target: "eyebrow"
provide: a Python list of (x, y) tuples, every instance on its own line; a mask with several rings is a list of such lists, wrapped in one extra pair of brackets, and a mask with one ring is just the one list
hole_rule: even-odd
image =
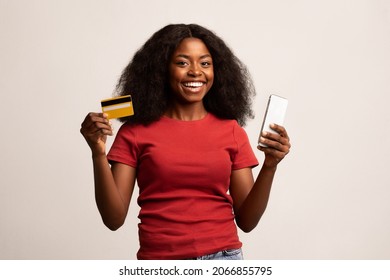
[[(179, 54), (175, 57), (181, 57), (187, 59), (191, 58), (190, 57), (190, 56), (183, 54)], [(211, 58), (211, 55), (209, 54), (205, 54), (201, 56), (200, 55), (200, 59), (203, 59), (209, 57)]]

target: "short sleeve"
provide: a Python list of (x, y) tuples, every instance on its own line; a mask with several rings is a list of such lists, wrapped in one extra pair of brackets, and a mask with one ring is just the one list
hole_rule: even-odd
[(138, 163), (138, 147), (136, 141), (136, 128), (133, 126), (127, 124), (123, 124), (119, 130), (107, 156), (109, 163), (117, 162), (125, 164), (136, 168)]
[(234, 138), (236, 142), (237, 148), (235, 155), (233, 158), (232, 169), (235, 170), (248, 167), (252, 168), (257, 166), (259, 164), (250, 144), (248, 137), (244, 129), (236, 123), (234, 127)]

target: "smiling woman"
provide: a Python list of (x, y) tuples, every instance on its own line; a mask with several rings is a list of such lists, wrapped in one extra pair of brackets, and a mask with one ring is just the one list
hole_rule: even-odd
[(135, 115), (125, 119), (108, 154), (105, 145), (107, 136), (114, 134), (105, 113), (89, 113), (82, 124), (81, 131), (91, 149), (93, 157), (96, 202), (103, 221), (113, 231), (122, 226), (126, 218), (136, 180), (139, 188), (139, 235), (140, 247), (137, 254), (138, 259), (242, 259), (241, 242), (238, 237), (236, 225), (246, 233), (255, 228), (265, 210), (277, 165), (289, 151), (290, 145), (288, 135), (283, 126), (272, 127), (279, 134), (264, 134), (263, 138), (268, 148), (258, 148), (266, 154), (263, 165), (255, 183), (252, 170), (258, 163), (242, 125), (252, 116), (251, 99), (254, 94), (254, 88), (245, 67), (233, 54), (223, 41), (212, 32), (200, 26), (179, 24), (167, 26), (155, 33), (136, 54), (122, 74), (117, 87), (119, 95), (132, 95)]
[[(193, 112), (200, 116), (190, 116), (191, 119), (186, 119), (189, 120), (205, 116), (207, 112), (203, 104), (203, 99), (213, 85), (214, 77), (214, 73), (211, 54), (204, 43), (200, 39), (194, 38), (187, 38), (181, 42), (173, 54), (169, 66), (170, 86), (173, 98), (173, 101), (167, 113), (166, 114), (173, 118), (175, 111), (176, 118), (183, 119), (185, 116), (179, 116), (180, 108), (182, 105), (193, 106)], [(179, 107), (176, 103), (180, 103)]]

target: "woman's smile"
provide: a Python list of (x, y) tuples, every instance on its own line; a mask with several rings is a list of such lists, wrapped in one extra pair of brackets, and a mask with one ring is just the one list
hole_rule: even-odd
[(202, 87), (206, 85), (206, 83), (204, 82), (185, 82), (181, 84), (188, 90), (193, 93), (198, 93), (202, 91)]

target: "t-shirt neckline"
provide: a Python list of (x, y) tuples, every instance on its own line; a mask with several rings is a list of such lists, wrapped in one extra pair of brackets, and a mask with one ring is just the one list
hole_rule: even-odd
[(203, 118), (195, 120), (182, 120), (171, 118), (167, 116), (163, 115), (162, 118), (163, 119), (169, 121), (173, 123), (186, 124), (196, 124), (201, 122), (206, 121), (211, 117), (211, 114), (208, 112)]

